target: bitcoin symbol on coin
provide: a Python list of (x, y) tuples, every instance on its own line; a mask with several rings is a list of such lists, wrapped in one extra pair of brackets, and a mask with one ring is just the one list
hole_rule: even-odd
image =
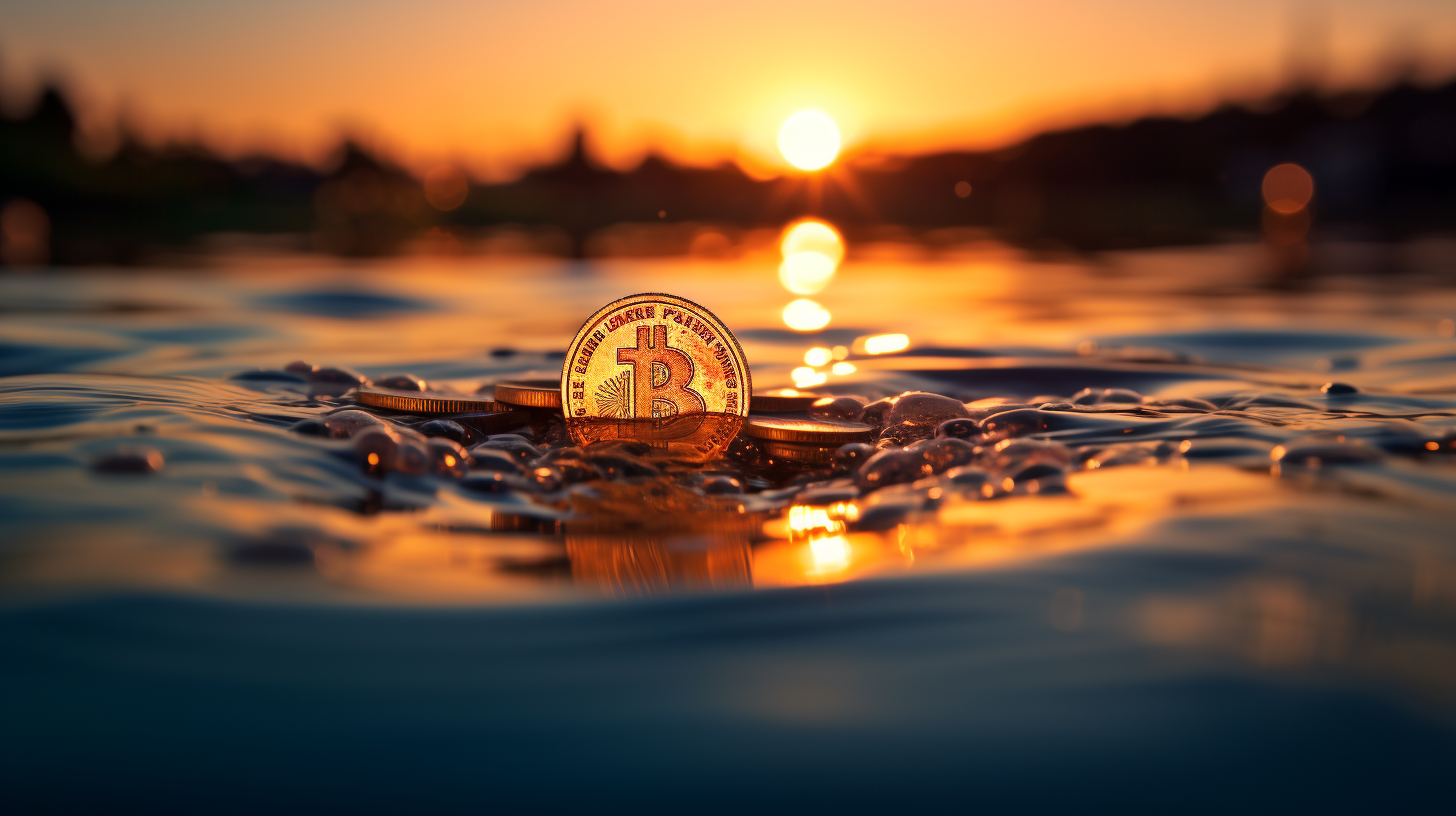
[(752, 386), (748, 366), (736, 339), (716, 317), (696, 303), (668, 295), (646, 294), (621, 299), (601, 309), (584, 324), (568, 350), (561, 379), (562, 409), (575, 442), (583, 445), (610, 439), (631, 439), (645, 442), (672, 456), (703, 460), (721, 452), (736, 434), (748, 412)]
[(639, 418), (667, 419), (680, 414), (706, 412), (706, 405), (701, 395), (688, 386), (694, 374), (692, 358), (680, 350), (667, 346), (667, 324), (636, 326), (636, 346), (629, 348), (618, 348), (616, 353), (618, 364), (631, 364), (634, 417)]

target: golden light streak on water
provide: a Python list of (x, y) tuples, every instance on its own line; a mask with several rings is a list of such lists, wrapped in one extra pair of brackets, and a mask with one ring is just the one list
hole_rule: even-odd
[(788, 327), (797, 331), (815, 331), (823, 328), (828, 325), (831, 319), (831, 314), (816, 302), (806, 298), (801, 298), (793, 301), (786, 306), (782, 313), (782, 319)]
[(863, 339), (864, 353), (874, 355), (892, 353), (902, 351), (908, 348), (910, 344), (909, 337), (905, 334), (894, 333), (870, 336)]

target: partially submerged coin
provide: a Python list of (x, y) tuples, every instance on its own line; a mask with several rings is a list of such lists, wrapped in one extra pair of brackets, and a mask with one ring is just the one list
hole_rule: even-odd
[(436, 391), (408, 390), (375, 386), (363, 386), (357, 390), (357, 402), (368, 406), (424, 415), (503, 411), (509, 407), (479, 396)]
[(746, 429), (748, 435), (761, 439), (782, 442), (830, 444), (843, 444), (848, 442), (873, 440), (876, 430), (871, 426), (863, 423), (810, 419), (800, 419), (755, 415), (748, 419)]
[(797, 412), (807, 410), (813, 403), (825, 395), (791, 388), (781, 388), (753, 394), (753, 410), (757, 412)]
[(553, 409), (561, 407), (562, 393), (559, 381), (544, 379), (533, 379), (501, 382), (494, 385), (494, 394), (497, 401), (511, 405), (524, 407)]
[(585, 322), (568, 349), (558, 393), (572, 438), (581, 445), (609, 439), (632, 439), (646, 442), (665, 455), (701, 461), (721, 453), (736, 435), (748, 413), (752, 393), (750, 372), (741, 347), (726, 326), (704, 307), (682, 298), (663, 294), (641, 294), (620, 299), (600, 309)]

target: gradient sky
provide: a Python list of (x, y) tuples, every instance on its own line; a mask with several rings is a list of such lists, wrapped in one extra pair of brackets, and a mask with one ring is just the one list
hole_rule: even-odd
[(630, 165), (650, 146), (694, 163), (732, 157), (767, 169), (779, 162), (773, 144), (779, 122), (795, 110), (817, 106), (838, 120), (850, 146), (897, 150), (994, 145), (1047, 126), (1160, 111), (1197, 111), (1217, 99), (1265, 91), (1287, 78), (1291, 53), (1321, 54), (1327, 82), (1364, 82), (1396, 52), (1422, 55), (1433, 74), (1456, 69), (1456, 4), (1449, 0), (1354, 0), (1263, 2), (1256, 0), (1082, 0), (837, 2), (630, 0), (612, 2), (459, 0), (39, 0), (0, 0), (0, 78), (13, 94), (42, 74), (60, 75), (75, 89), (90, 123), (106, 123), (123, 109), (151, 135), (198, 135), (231, 152), (260, 148), (315, 159), (347, 128), (420, 169), (448, 159), (490, 176), (559, 152), (569, 123), (582, 118), (594, 125), (596, 150), (613, 164)]

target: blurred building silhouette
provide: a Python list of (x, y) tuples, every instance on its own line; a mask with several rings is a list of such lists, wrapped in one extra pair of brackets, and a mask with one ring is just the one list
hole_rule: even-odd
[(1254, 107), (1226, 106), (1195, 119), (1152, 117), (1121, 125), (1090, 126), (1043, 134), (1002, 150), (844, 161), (817, 176), (757, 181), (730, 164), (707, 168), (685, 167), (653, 155), (628, 172), (607, 169), (590, 159), (586, 134), (578, 131), (566, 159), (503, 184), (470, 184), (442, 210), (439, 196), (428, 197), (419, 179), (354, 143), (344, 143), (327, 171), (262, 156), (229, 162), (197, 144), (151, 148), (124, 134), (120, 148), (103, 160), (88, 159), (77, 147), (75, 115), (60, 89), (45, 88), (30, 113), (0, 122), (0, 261), (12, 264), (134, 263), (159, 247), (184, 246), (212, 233), (277, 233), (309, 236), (314, 247), (339, 254), (384, 255), (435, 226), (461, 231), (505, 225), (554, 228), (568, 237), (561, 251), (578, 255), (589, 251), (589, 236), (615, 224), (667, 221), (774, 227), (800, 215), (819, 215), (850, 232), (886, 224), (919, 231), (976, 226), (1023, 245), (1095, 249), (1219, 240), (1230, 233), (1255, 234), (1261, 225), (1260, 182), (1270, 167), (1289, 161), (1309, 170), (1317, 189), (1311, 206), (1318, 228), (1389, 240), (1456, 226), (1456, 80), (1435, 86), (1401, 83), (1376, 92), (1291, 92)]

